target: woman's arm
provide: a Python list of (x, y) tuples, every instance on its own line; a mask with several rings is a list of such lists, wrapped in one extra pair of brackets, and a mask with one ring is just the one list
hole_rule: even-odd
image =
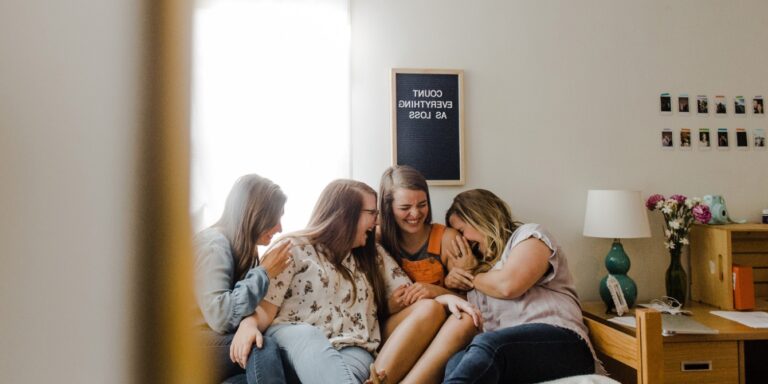
[(457, 294), (441, 286), (417, 282), (406, 288), (404, 295), (403, 300), (406, 305), (409, 305), (421, 299), (429, 298), (433, 299), (439, 296), (447, 294), (451, 295), (455, 295)]
[(474, 281), (474, 287), (479, 291), (490, 296), (503, 299), (513, 299), (519, 297), (534, 285), (549, 269), (549, 259), (553, 251), (542, 241), (537, 238), (533, 237), (521, 242), (510, 250), (507, 261), (500, 270), (491, 270), (487, 272), (476, 274)]
[(253, 316), (254, 316), (257, 321), (257, 326), (261, 332), (267, 331), (266, 330), (275, 318), (277, 313), (278, 313), (279, 307), (265, 300), (260, 305), (256, 310)]
[(207, 323), (212, 330), (219, 333), (227, 333), (235, 330), (243, 318), (253, 313), (256, 307), (266, 294), (269, 284), (269, 278), (265, 270), (259, 267), (251, 269), (243, 279), (232, 285), (235, 267), (228, 241), (222, 235), (221, 238), (214, 239), (198, 245), (196, 253), (195, 272), (195, 291), (197, 303)]
[(465, 295), (465, 292), (474, 288), (473, 280), (474, 276), (471, 272), (479, 263), (472, 252), (466, 240), (459, 232), (447, 226), (444, 232), (442, 241), (441, 258), (448, 271), (444, 281), (445, 287), (459, 293), (461, 295)]
[(241, 321), (230, 345), (230, 357), (231, 361), (245, 368), (250, 353), (254, 344), (258, 348), (262, 348), (263, 344), (263, 334), (274, 319), (279, 308), (273, 304), (267, 301), (263, 301), (252, 315), (245, 318)]
[(386, 288), (388, 310), (390, 314), (396, 314), (405, 308), (410, 304), (405, 302), (405, 293), (412, 283), (410, 279), (407, 275), (381, 245), (377, 244), (378, 259), (377, 264), (378, 264), (379, 272), (383, 278)]

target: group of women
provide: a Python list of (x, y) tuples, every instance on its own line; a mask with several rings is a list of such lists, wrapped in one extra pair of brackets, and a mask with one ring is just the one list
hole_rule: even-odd
[(280, 222), (287, 196), (271, 180), (255, 175), (242, 176), (233, 186), (220, 221), (196, 235), (196, 290), (198, 325), (204, 336), (219, 381), (257, 383), (491, 383), (536, 382), (600, 371), (582, 321), (580, 307), (565, 255), (543, 226), (513, 221), (509, 207), (495, 194), (478, 188), (457, 194), (445, 215), (446, 226), (432, 222), (432, 209), (426, 179), (416, 170), (406, 166), (393, 166), (383, 173), (379, 193), (364, 183), (352, 180), (334, 180), (321, 193), (305, 229), (284, 235), (260, 258), (257, 246), (270, 244), (274, 235), (282, 230)]

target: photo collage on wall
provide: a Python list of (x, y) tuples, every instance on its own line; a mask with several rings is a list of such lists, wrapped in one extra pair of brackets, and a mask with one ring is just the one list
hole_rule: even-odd
[[(763, 151), (766, 147), (766, 128), (745, 128), (749, 125), (767, 125), (764, 120), (753, 120), (765, 117), (763, 96), (759, 95), (748, 98), (742, 95), (733, 96), (729, 105), (726, 95), (700, 95), (690, 96), (685, 93), (674, 95), (670, 93), (660, 93), (659, 110), (662, 115), (696, 116), (706, 118), (714, 116), (713, 120), (699, 120), (693, 121), (686, 127), (681, 128), (676, 132), (671, 128), (662, 128), (660, 133), (661, 147), (668, 150), (677, 148), (681, 150), (690, 150), (694, 148), (698, 150), (709, 150), (713, 148), (724, 150), (731, 148), (743, 150), (754, 149)], [(747, 118), (744, 123), (737, 123), (735, 128), (724, 127), (725, 121), (716, 119), (730, 116), (740, 118)]]

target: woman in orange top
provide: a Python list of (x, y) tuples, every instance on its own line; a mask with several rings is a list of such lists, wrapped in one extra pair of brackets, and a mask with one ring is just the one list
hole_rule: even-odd
[[(427, 183), (424, 177), (416, 170), (408, 166), (394, 166), (387, 169), (382, 176), (380, 187), (380, 207), (381, 213), (378, 233), (381, 244), (400, 265), (414, 283), (394, 294), (405, 305), (409, 305), (421, 299), (431, 299), (444, 294), (456, 294), (445, 287), (446, 278), (454, 286), (471, 287), (472, 276), (466, 265), (452, 271), (453, 264), (461, 261), (450, 253), (455, 249), (452, 243), (461, 237), (456, 230), (431, 222), (431, 207)], [(455, 317), (450, 315), (444, 322), (440, 330), (429, 345), (416, 350), (414, 345), (388, 346), (392, 348), (400, 348), (402, 352), (396, 355), (398, 359), (413, 359), (403, 366), (413, 366), (402, 383), (436, 383), (441, 381), (445, 365), (451, 356), (469, 343), (478, 331), (478, 327), (470, 316)], [(390, 317), (386, 322), (384, 329), (385, 339), (409, 313), (403, 311)], [(377, 360), (375, 366), (392, 365)], [(443, 322), (442, 318), (434, 320)]]

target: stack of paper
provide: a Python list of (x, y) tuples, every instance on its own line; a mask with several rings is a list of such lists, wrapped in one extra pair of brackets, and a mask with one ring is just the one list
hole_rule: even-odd
[(764, 312), (749, 312), (727, 311), (711, 311), (711, 313), (753, 328), (768, 328), (768, 313)]

